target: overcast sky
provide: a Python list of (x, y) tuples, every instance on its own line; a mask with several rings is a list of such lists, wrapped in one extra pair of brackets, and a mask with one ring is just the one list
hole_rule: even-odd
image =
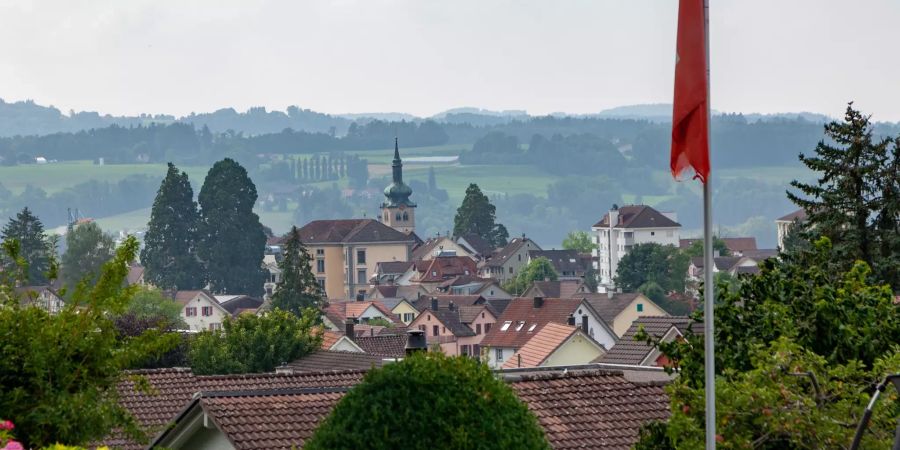
[[(30, 99), (62, 109), (91, 110), (114, 114), (203, 112), (230, 106), (242, 110), (254, 105), (283, 110), (288, 104), (330, 113), (390, 111), (430, 115), (452, 107), (473, 106), (492, 109), (524, 109), (533, 114), (556, 112), (589, 113), (620, 105), (671, 102), (677, 0), (496, 1), (492, 0), (174, 1), (153, 0), (43, 1), (39, 2), (0, 0), (0, 96), (8, 101)], [(839, 115), (849, 99), (878, 120), (900, 121), (900, 0), (711, 0), (712, 105), (722, 111), (761, 112), (808, 111)]]

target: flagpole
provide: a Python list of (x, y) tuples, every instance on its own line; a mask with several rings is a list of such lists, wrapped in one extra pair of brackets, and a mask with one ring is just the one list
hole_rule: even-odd
[[(715, 390), (714, 325), (714, 271), (711, 196), (711, 186), (712, 170), (704, 180), (703, 187), (704, 258), (704, 311), (705, 373), (706, 449), (712, 450), (716, 449), (716, 413)], [(707, 104), (707, 127), (708, 141), (711, 145), (710, 133), (711, 121), (710, 87), (709, 8), (709, 0), (704, 0), (704, 32), (706, 59)]]

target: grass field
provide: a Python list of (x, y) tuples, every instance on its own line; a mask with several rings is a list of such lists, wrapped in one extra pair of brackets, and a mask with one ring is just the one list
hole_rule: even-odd
[[(152, 175), (162, 178), (166, 172), (166, 164), (107, 164), (102, 166), (96, 165), (89, 161), (76, 161), (37, 165), (4, 166), (0, 167), (0, 181), (7, 189), (17, 194), (23, 191), (28, 183), (40, 187), (49, 194), (54, 193), (69, 187), (92, 180), (101, 181), (116, 182), (131, 175)], [(186, 171), (192, 180), (203, 180), (210, 167), (202, 166), (180, 168)]]

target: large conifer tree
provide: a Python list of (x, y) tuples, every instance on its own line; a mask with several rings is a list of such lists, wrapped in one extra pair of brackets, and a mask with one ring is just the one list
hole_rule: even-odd
[(173, 164), (169, 162), (167, 174), (160, 187), (152, 208), (148, 231), (145, 236), (145, 246), (141, 253), (141, 261), (145, 268), (147, 281), (153, 285), (163, 289), (199, 289), (205, 285), (203, 265), (198, 256), (198, 230), (200, 219), (193, 193), (187, 174), (179, 171)]
[(279, 263), (282, 278), (276, 286), (276, 290), (272, 298), (272, 306), (292, 313), (300, 317), (306, 308), (320, 308), (323, 298), (323, 291), (312, 271), (312, 258), (306, 247), (301, 240), (298, 229), (294, 226), (289, 233), (284, 245), (283, 258)]
[(234, 294), (258, 295), (262, 293), (266, 274), (261, 265), (265, 248), (266, 237), (258, 216), (252, 211), (258, 196), (256, 188), (243, 167), (232, 159), (227, 158), (216, 163), (208, 173), (198, 197), (201, 213), (201, 238), (199, 242), (200, 257), (205, 262), (208, 281), (214, 292)]
[(26, 206), (15, 218), (11, 218), (2, 231), (2, 241), (14, 239), (18, 241), (20, 246), (20, 253), (28, 265), (27, 273), (28, 283), (32, 285), (42, 285), (48, 282), (46, 275), (50, 267), (51, 252), (56, 251), (44, 234), (44, 228), (41, 221)]
[(495, 212), (496, 208), (482, 192), (478, 186), (473, 183), (467, 188), (465, 197), (455, 216), (453, 235), (458, 236), (463, 236), (467, 234), (475, 234), (496, 247), (501, 247), (507, 245), (508, 233), (505, 227), (501, 224), (496, 223)]

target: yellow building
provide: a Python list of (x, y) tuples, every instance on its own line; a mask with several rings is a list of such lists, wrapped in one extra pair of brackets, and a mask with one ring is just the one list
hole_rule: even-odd
[(404, 233), (373, 219), (350, 219), (348, 220), (317, 220), (304, 225), (299, 231), (302, 242), (306, 245), (312, 257), (312, 270), (330, 300), (354, 298), (358, 294), (365, 294), (369, 286), (369, 278), (374, 275), (376, 263), (391, 261), (408, 261), (416, 239), (412, 235)]

